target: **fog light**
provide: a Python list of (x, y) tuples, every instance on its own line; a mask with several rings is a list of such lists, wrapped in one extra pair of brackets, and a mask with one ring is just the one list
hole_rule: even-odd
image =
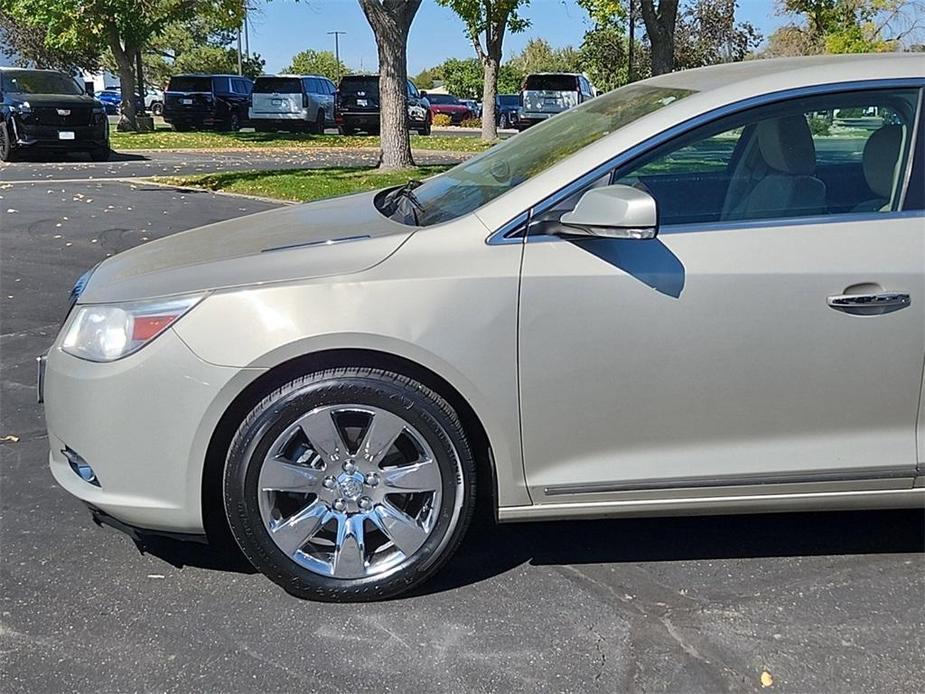
[(91, 466), (77, 453), (68, 447), (61, 451), (67, 459), (72, 470), (82, 479), (86, 482), (95, 486), (100, 487), (100, 483), (95, 474)]

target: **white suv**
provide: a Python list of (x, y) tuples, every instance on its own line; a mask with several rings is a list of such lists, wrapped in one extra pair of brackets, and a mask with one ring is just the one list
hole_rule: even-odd
[(308, 75), (282, 75), (278, 76), (261, 76), (256, 79), (253, 89), (249, 117), (257, 131), (298, 130), (304, 129), (318, 134), (323, 133), (326, 126), (334, 123), (334, 104), (335, 84), (325, 77)]

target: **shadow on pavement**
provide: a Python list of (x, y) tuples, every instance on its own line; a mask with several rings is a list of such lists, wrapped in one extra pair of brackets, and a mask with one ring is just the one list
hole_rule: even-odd
[[(472, 525), (458, 552), (439, 573), (412, 595), (439, 593), (492, 578), (525, 563), (540, 566), (710, 560), (804, 556), (912, 553), (925, 552), (925, 514), (919, 509), (902, 510), (656, 518), (638, 518), (504, 524), (481, 522)], [(254, 569), (227, 539), (212, 546), (152, 536), (136, 543), (140, 551), (156, 556), (179, 569), (187, 566), (239, 573), (255, 573)]]
[(925, 513), (920, 509), (899, 510), (653, 518), (637, 518), (485, 525), (473, 527), (457, 553), (443, 570), (421, 589), (422, 594), (438, 592), (485, 580), (527, 562), (536, 566), (554, 565), (609, 564), (803, 556), (908, 553), (925, 552)]

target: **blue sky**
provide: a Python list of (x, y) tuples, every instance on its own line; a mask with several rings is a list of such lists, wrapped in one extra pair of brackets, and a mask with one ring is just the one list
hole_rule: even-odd
[[(250, 48), (266, 59), (266, 72), (275, 72), (285, 67), (293, 54), (306, 48), (334, 50), (334, 37), (325, 33), (334, 30), (347, 31), (341, 38), (341, 57), (350, 69), (376, 70), (377, 54), (372, 32), (356, 0), (308, 0), (304, 2), (289, 0), (274, 0), (268, 4), (258, 3), (261, 9), (251, 17)], [(464, 35), (462, 22), (451, 10), (438, 6), (434, 0), (424, 0), (412, 26), (409, 39), (408, 64), (410, 75), (437, 64), (450, 57), (467, 58), (474, 55), (473, 48)], [(532, 26), (521, 34), (508, 35), (505, 39), (505, 58), (519, 51), (530, 37), (542, 37), (555, 46), (578, 45), (587, 26), (587, 15), (574, 0), (533, 0), (523, 13), (532, 21)], [(774, 0), (739, 0), (739, 19), (750, 21), (766, 36), (785, 19), (776, 15)]]

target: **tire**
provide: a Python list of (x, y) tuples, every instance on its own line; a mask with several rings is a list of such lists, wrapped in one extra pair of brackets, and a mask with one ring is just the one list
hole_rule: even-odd
[(181, 124), (174, 124), (173, 126), (175, 131), (180, 132), (187, 132), (191, 130), (192, 129), (189, 125)]
[[(222, 487), (227, 519), (236, 542), (253, 566), (294, 596), (316, 600), (344, 602), (387, 599), (415, 588), (437, 572), (456, 550), (471, 519), (476, 497), (476, 465), (458, 416), (442, 397), (411, 378), (378, 369), (338, 367), (297, 378), (266, 396), (243, 420), (229, 448)], [(368, 433), (373, 453), (363, 454)], [(423, 490), (396, 494), (398, 488)], [(354, 533), (362, 542), (350, 540)]]
[(161, 116), (163, 113), (163, 104), (159, 102), (154, 102), (151, 107), (152, 114), (156, 116)]
[(499, 128), (506, 129), (510, 127), (510, 124), (508, 114), (502, 113), (499, 119)]
[(229, 132), (236, 132), (240, 130), (241, 125), (240, 118), (238, 114), (233, 112), (229, 117), (227, 123), (226, 127)]
[(90, 154), (92, 161), (97, 162), (106, 162), (110, 160), (112, 151), (109, 147), (104, 147), (106, 148), (101, 148), (91, 151)]
[(19, 153), (13, 143), (9, 133), (8, 127), (6, 122), (0, 122), (0, 161), (7, 162), (16, 162), (19, 158)]
[(338, 126), (338, 132), (340, 135), (351, 136), (355, 134), (356, 130), (351, 126), (343, 125)]
[(426, 116), (424, 125), (419, 131), (420, 136), (430, 136), (432, 131), (432, 121), (429, 115)]
[(318, 113), (317, 113), (315, 122), (312, 125), (310, 131), (314, 134), (324, 134), (325, 126), (325, 118), (323, 110), (319, 109)]

